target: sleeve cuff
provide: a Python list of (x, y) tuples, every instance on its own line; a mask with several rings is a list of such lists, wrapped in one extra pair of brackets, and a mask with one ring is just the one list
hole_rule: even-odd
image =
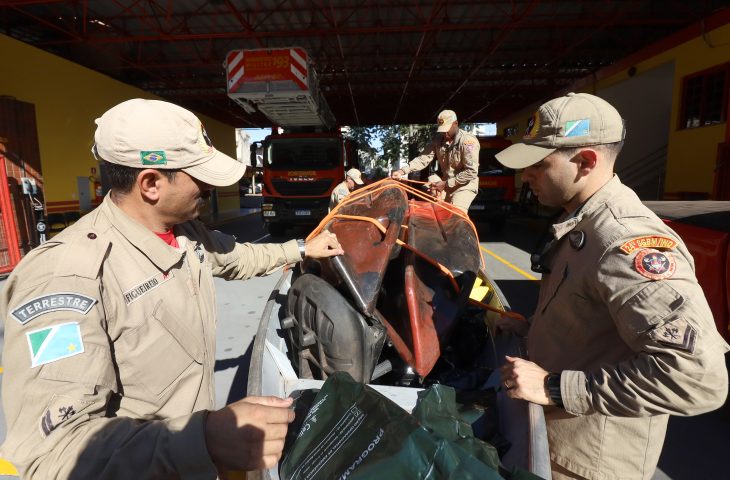
[(404, 165), (404, 166), (400, 168), (406, 175), (410, 173), (411, 171), (411, 169), (409, 165)]
[(574, 415), (583, 415), (591, 411), (586, 383), (587, 379), (585, 373), (581, 371), (577, 371), (563, 370), (561, 378), (561, 394), (565, 411)]
[(170, 434), (169, 446), (170, 450), (170, 456), (177, 472), (181, 474), (181, 478), (214, 478), (218, 475), (216, 468), (208, 452), (205, 440), (205, 422), (208, 411), (198, 411), (189, 416), (175, 418), (168, 421), (167, 423)]
[(302, 258), (296, 240), (290, 240), (283, 244), (282, 245), (286, 259), (286, 263), (295, 263), (301, 261)]
[(454, 188), (456, 184), (456, 182), (455, 178), (450, 178), (447, 180), (447, 184), (448, 188)]

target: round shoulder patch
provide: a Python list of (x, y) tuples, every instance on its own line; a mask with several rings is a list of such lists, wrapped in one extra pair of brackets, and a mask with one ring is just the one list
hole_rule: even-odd
[(676, 262), (672, 254), (668, 252), (663, 252), (653, 249), (646, 248), (639, 251), (634, 260), (634, 265), (637, 272), (647, 278), (654, 280), (660, 280), (672, 277), (676, 270)]

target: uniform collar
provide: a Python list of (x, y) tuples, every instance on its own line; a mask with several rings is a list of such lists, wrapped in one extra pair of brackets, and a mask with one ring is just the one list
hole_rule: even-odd
[(561, 222), (552, 225), (551, 229), (555, 236), (555, 240), (559, 239), (572, 230), (580, 223), (583, 218), (589, 215), (599, 207), (603, 205), (612, 197), (616, 195), (622, 184), (615, 173), (611, 179), (585, 202), (574, 212), (566, 217), (561, 217)]
[(112, 226), (134, 246), (162, 271), (169, 271), (175, 264), (179, 263), (184, 253), (184, 249), (178, 250), (168, 245), (163, 241), (153, 232), (130, 217), (115, 204), (111, 199), (111, 195), (107, 195), (101, 205), (101, 210), (108, 218)]

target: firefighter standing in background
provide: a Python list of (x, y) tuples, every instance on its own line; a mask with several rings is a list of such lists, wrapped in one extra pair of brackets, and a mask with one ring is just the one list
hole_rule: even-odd
[(3, 360), (3, 405), (8, 431), (1, 451), (26, 479), (71, 478), (215, 478), (229, 469), (249, 470), (275, 466), (280, 458), (288, 425), (294, 418), (290, 399), (248, 397), (215, 411), (214, 384), (216, 309), (213, 276), (233, 280), (268, 274), (307, 255), (315, 258), (343, 253), (335, 236), (327, 232), (307, 241), (291, 241), (281, 244), (236, 243), (235, 238), (207, 228), (196, 218), (214, 186), (234, 185), (244, 173), (244, 165), (215, 149), (198, 119), (189, 111), (167, 102), (136, 99), (121, 103), (98, 118), (93, 151), (108, 173), (111, 189), (99, 207), (43, 245), (32, 250), (15, 269), (0, 294), (0, 311), (5, 322)]
[(345, 180), (339, 184), (334, 188), (330, 199), (329, 208), (330, 212), (337, 205), (351, 192), (355, 189), (355, 184), (359, 185), (363, 185), (361, 174), (359, 170), (352, 168), (347, 171)]
[(445, 192), (447, 201), (467, 214), (469, 207), (477, 194), (479, 184), (478, 171), (480, 146), (477, 137), (459, 128), (456, 113), (450, 110), (444, 110), (438, 116), (438, 125), (437, 134), (421, 155), (413, 159), (405, 166), (391, 173), (391, 177), (397, 180), (411, 172), (424, 169), (436, 158), (439, 164), (440, 180), (436, 182), (429, 182), (428, 188), (434, 196), (439, 196), (439, 192)]
[(693, 259), (679, 236), (644, 205), (632, 190), (622, 184), (612, 170), (625, 138), (622, 117), (609, 103), (591, 94), (569, 94), (544, 103), (533, 116), (522, 142), (514, 144), (495, 156), (508, 168), (524, 169), (522, 175), (543, 205), (563, 208), (563, 215), (551, 228), (552, 240), (533, 260), (533, 268), (542, 273), (537, 309), (528, 323), (502, 318), (500, 328), (527, 335), (529, 360), (508, 357), (501, 376), (508, 395), (544, 406), (554, 479), (648, 480), (653, 476), (661, 452), (669, 415), (691, 416), (721, 407), (727, 396), (728, 376), (724, 356), (729, 348), (717, 331), (709, 306), (695, 276)]

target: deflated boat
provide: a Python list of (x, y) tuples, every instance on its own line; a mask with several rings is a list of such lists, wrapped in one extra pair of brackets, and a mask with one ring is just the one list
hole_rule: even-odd
[(295, 364), (301, 375), (322, 379), (336, 371), (345, 371), (361, 382), (371, 382), (387, 375), (383, 381), (401, 385), (420, 385), (426, 381), (445, 352), (456, 347), (463, 355), (478, 354), (460, 338), (453, 343), (455, 332), (487, 338), (483, 313), (485, 308), (497, 314), (504, 313), (504, 305), (494, 294), (494, 289), (484, 272), (477, 233), (468, 217), (450, 205), (436, 200), (399, 182), (383, 180), (351, 194), (320, 225), (311, 235), (325, 229), (336, 234), (346, 254), (322, 260), (306, 260), (293, 281), (288, 300), (288, 309), (292, 316), (287, 323)]

